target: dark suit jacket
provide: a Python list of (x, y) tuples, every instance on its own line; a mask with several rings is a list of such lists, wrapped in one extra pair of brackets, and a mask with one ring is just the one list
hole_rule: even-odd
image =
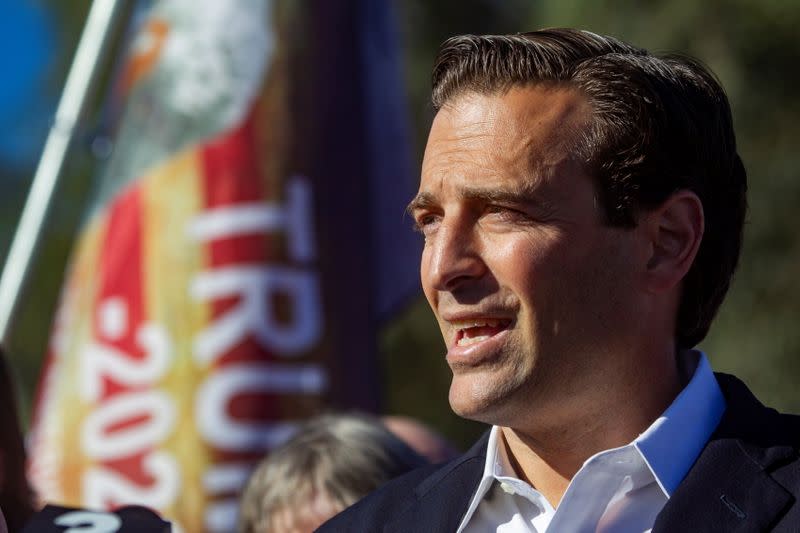
[[(656, 519), (653, 532), (752, 532), (761, 531), (800, 532), (800, 505), (796, 502), (800, 494), (800, 417), (781, 414), (762, 405), (741, 381), (732, 376), (717, 373), (717, 378), (727, 403), (727, 408), (719, 425), (688, 473)], [(392, 481), (323, 525), (319, 532), (364, 532), (427, 533), (456, 531), (482, 475), (488, 438), (488, 433), (463, 456), (442, 466), (419, 469)]]

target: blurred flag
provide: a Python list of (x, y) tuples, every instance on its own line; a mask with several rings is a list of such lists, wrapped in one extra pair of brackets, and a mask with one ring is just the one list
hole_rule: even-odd
[(146, 12), (110, 100), (121, 103), (113, 153), (105, 166), (96, 203), (76, 246), (55, 322), (34, 418), (30, 474), (43, 500), (104, 510), (125, 504), (149, 505), (186, 531), (233, 531), (239, 491), (254, 462), (291, 433), (293, 422), (332, 406), (377, 410), (381, 391), (375, 348), (376, 326), (417, 288), (418, 245), (402, 215), (413, 190), (396, 42), (388, 0), (308, 2), (253, 0), (163, 0)]

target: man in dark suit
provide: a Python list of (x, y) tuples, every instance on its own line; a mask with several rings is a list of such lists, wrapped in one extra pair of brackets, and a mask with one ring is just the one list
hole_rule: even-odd
[(321, 531), (800, 531), (800, 476), (798, 419), (765, 408), (733, 377), (713, 374), (704, 353), (691, 349), (704, 337), (728, 288), (739, 257), (746, 204), (746, 174), (736, 149), (728, 100), (714, 76), (694, 59), (655, 55), (612, 38), (576, 30), (545, 30), (521, 35), (456, 37), (443, 44), (433, 72), (433, 102), (436, 112), (425, 153), (420, 190), (408, 207), (425, 239), (421, 268), (423, 289), (441, 327), (453, 376), (449, 397), (454, 412), (493, 427), (467, 454), (439, 468), (416, 471), (391, 483), (324, 525)]

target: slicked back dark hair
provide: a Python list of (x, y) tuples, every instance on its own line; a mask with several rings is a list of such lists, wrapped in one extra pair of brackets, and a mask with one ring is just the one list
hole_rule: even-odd
[(705, 233), (693, 265), (683, 280), (683, 291), (676, 327), (676, 338), (679, 348), (693, 347), (704, 338), (729, 287), (740, 254), (746, 205), (746, 172), (736, 149), (729, 102), (720, 84), (707, 68), (695, 59), (677, 55), (655, 55), (611, 37), (573, 29), (552, 29), (502, 36), (456, 36), (443, 43), (434, 66), (432, 101), (437, 110), (463, 93), (502, 94), (512, 87), (546, 84), (571, 88), (585, 95), (593, 110), (592, 122), (574, 138), (573, 153), (593, 178), (609, 225), (635, 227), (639, 211), (656, 208), (677, 190), (692, 190), (702, 202), (705, 219)]

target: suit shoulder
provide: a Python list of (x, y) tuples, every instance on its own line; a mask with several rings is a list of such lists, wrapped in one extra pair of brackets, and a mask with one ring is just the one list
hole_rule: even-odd
[[(469, 498), (480, 479), (485, 461), (485, 453), (490, 434), (488, 430), (465, 454), (446, 463), (422, 467), (390, 481), (321, 526), (318, 531), (325, 533), (336, 532), (369, 532), (382, 530), (385, 524), (392, 522), (401, 517), (406, 520), (416, 518), (408, 514), (409, 510), (419, 511), (418, 505), (423, 504), (427, 508), (434, 507), (439, 514), (445, 507), (452, 507), (460, 512), (461, 506), (466, 507)], [(424, 522), (425, 513), (417, 517)]]
[(734, 376), (717, 372), (715, 375), (725, 398), (727, 407), (717, 431), (721, 436), (731, 436), (736, 437), (765, 446), (772, 445), (790, 445), (796, 448), (800, 447), (800, 415), (782, 413), (771, 407), (763, 405), (743, 382)]
[(382, 524), (399, 515), (415, 501), (415, 489), (426, 479), (446, 465), (431, 465), (416, 469), (390, 481), (366, 496), (322, 525), (317, 531), (321, 533), (342, 532), (367, 532), (379, 530)]
[(800, 448), (800, 415), (784, 413), (778, 413), (778, 423), (786, 433), (788, 437), (794, 444), (795, 448)]

